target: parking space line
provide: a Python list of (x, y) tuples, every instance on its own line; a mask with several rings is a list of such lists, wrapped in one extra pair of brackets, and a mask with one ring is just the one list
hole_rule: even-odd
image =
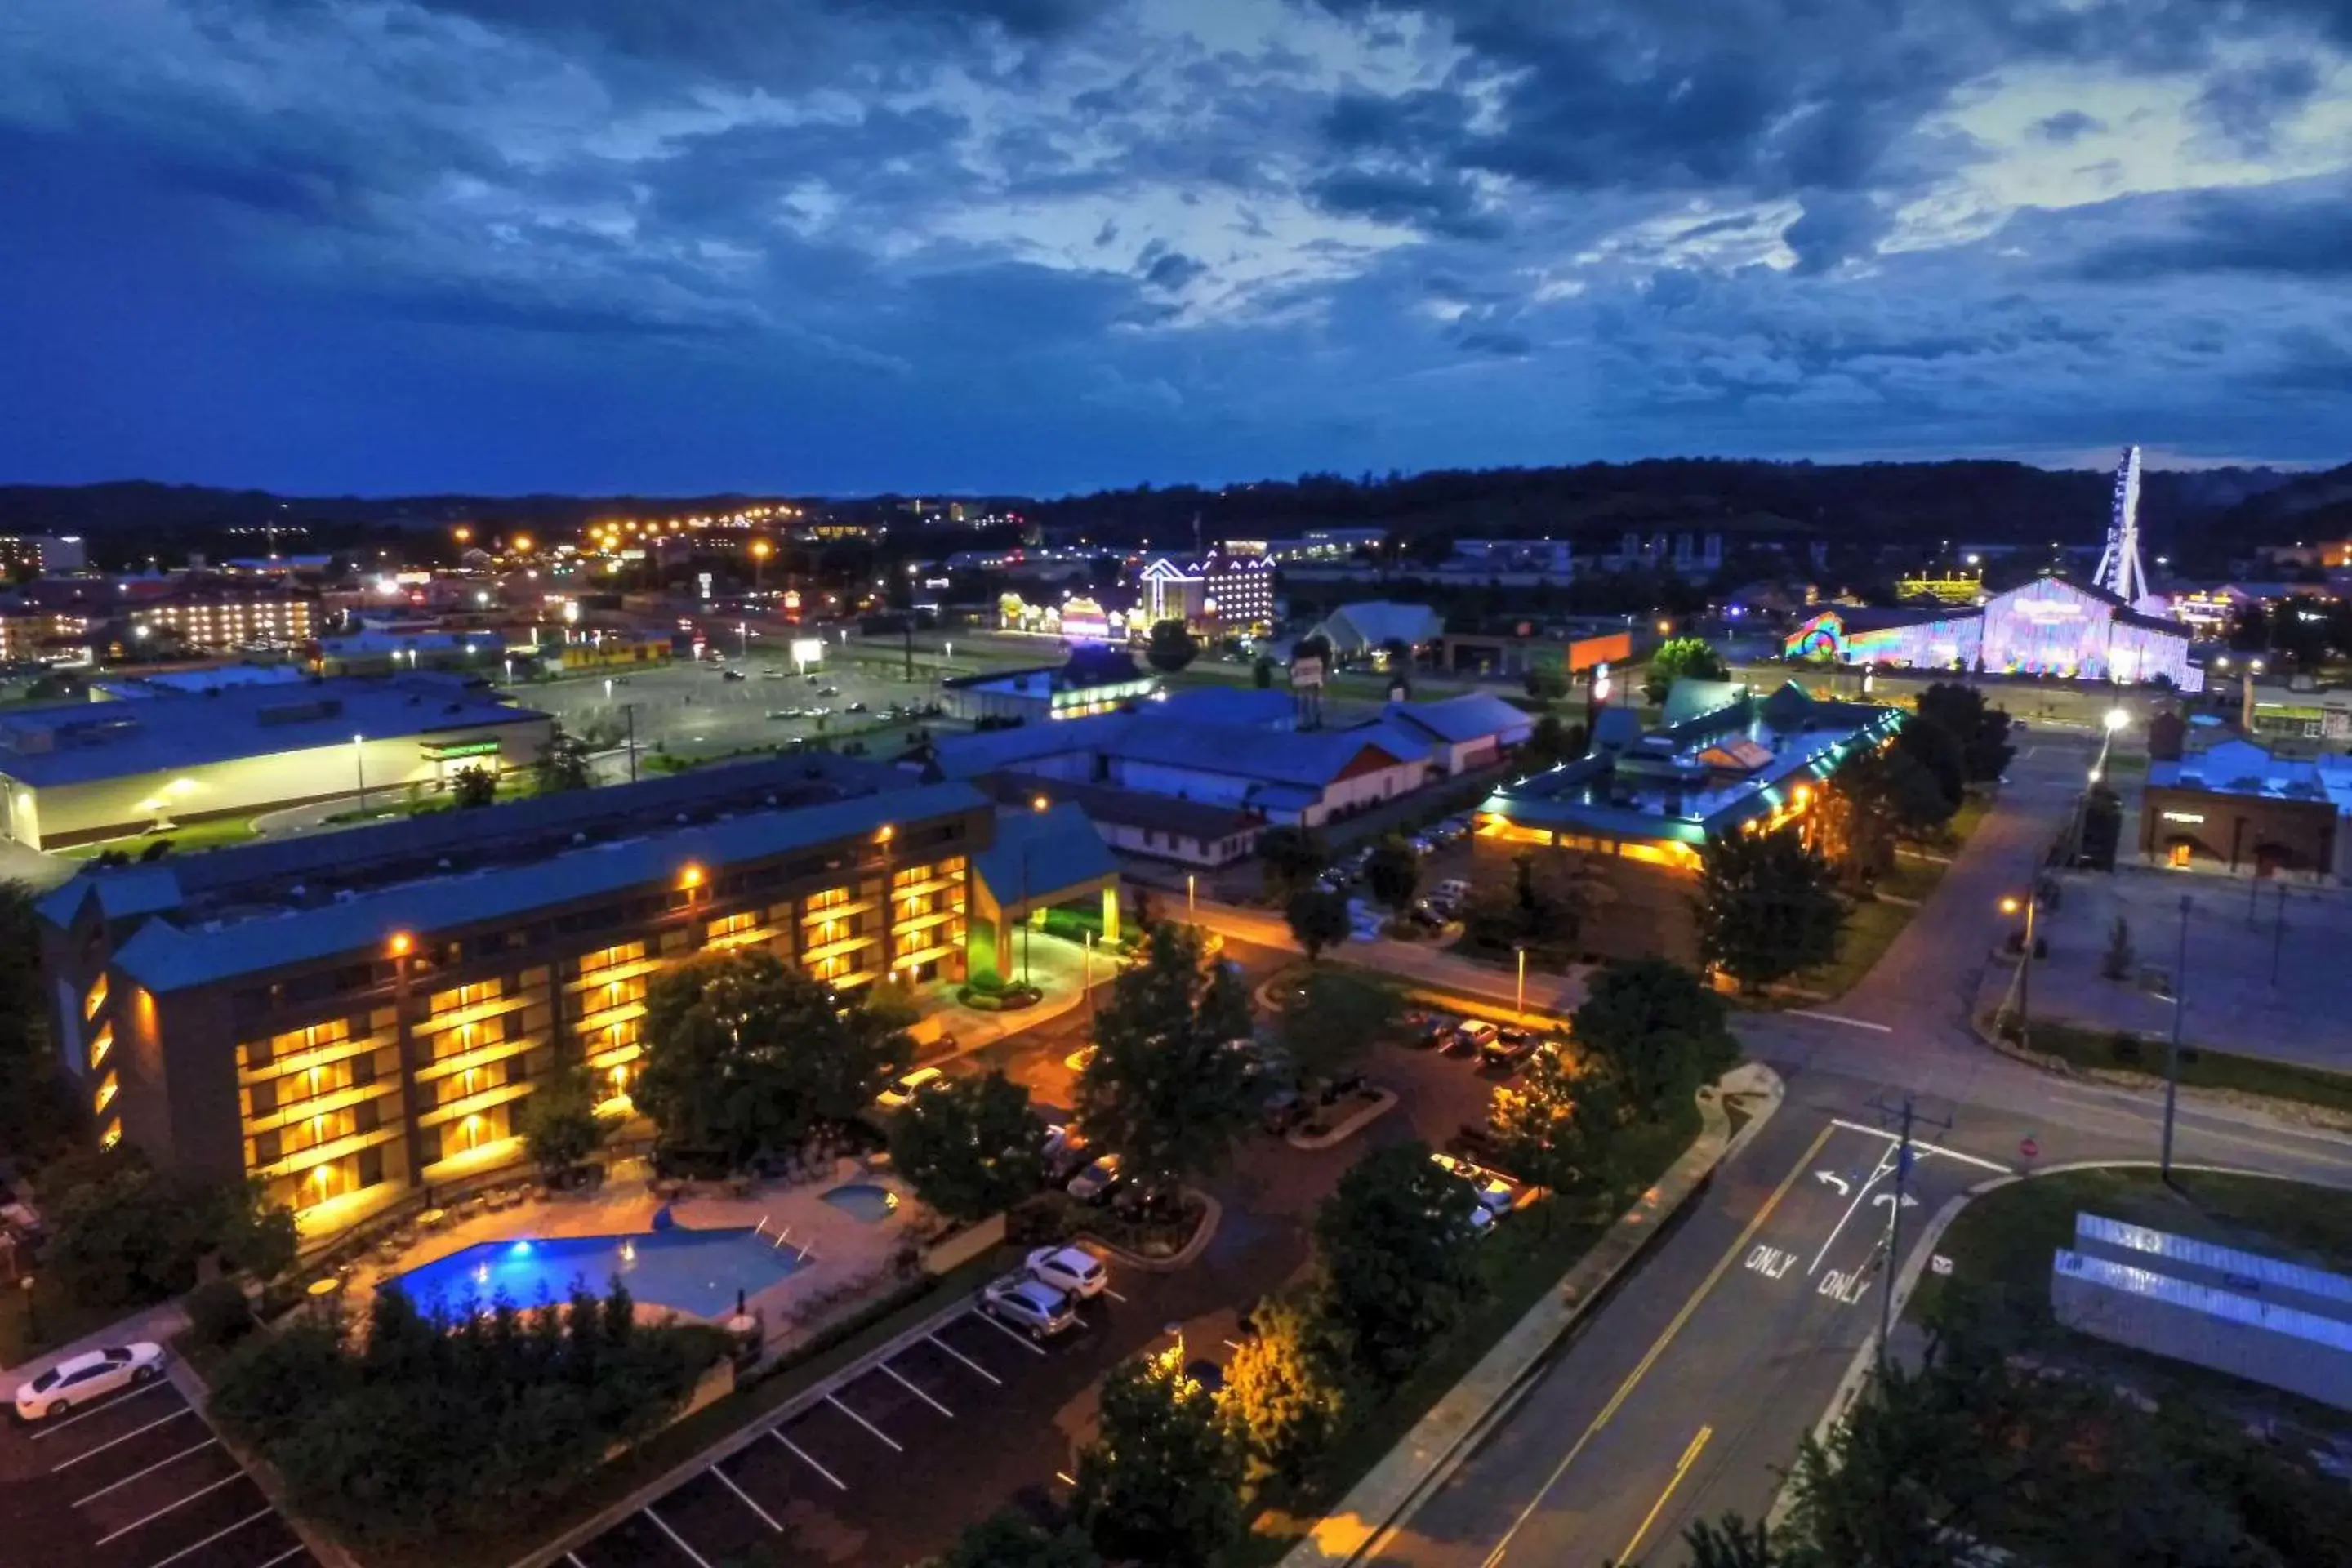
[(858, 1424), (896, 1452), (904, 1452), (902, 1446), (832, 1394), (826, 1394), (825, 1400)]
[(74, 1501), (73, 1507), (82, 1507), (141, 1479), (191, 1455), (216, 1446), (217, 1436), (207, 1436), (205, 1440), (171, 1457), (150, 1465)]
[(993, 1385), (1002, 1386), (1002, 1379), (939, 1338), (936, 1333), (927, 1333), (925, 1337), (932, 1343)]
[[(270, 1515), (274, 1510), (266, 1505), (262, 1510), (233, 1523), (152, 1564), (150, 1568), (168, 1568), (168, 1564), (179, 1561), (223, 1538)], [(278, 1563), (293, 1553), (289, 1552), (270, 1561)], [(302, 1550), (299, 1544), (294, 1551)]]
[(172, 1387), (167, 1382), (159, 1379), (121, 1398), (111, 1400), (41, 1429), (33, 1435), (33, 1440), (37, 1441), (52, 1436), (79, 1422), (147, 1394)]
[(954, 1412), (900, 1373), (887, 1363), (877, 1363), (880, 1370), (944, 1415), (952, 1418)]
[(184, 1415), (194, 1414), (192, 1407), (184, 1405), (181, 1409), (73, 1457), (60, 1461), (52, 1468), (53, 1472), (59, 1472), (89, 1458)]
[(232, 1475), (187, 1495), (100, 1539), (95, 1544), (102, 1546), (211, 1492), (247, 1478), (240, 1469)]
[(577, 1556), (576, 1552), (567, 1550), (565, 1555), (573, 1568), (587, 1568), (586, 1564)]
[(1043, 1348), (1012, 1331), (985, 1312), (974, 1310), (966, 1315), (983, 1322), (1026, 1350), (1042, 1357), (1047, 1353)]
[(296, 1545), (258, 1565), (258, 1568), (275, 1568), (304, 1552), (306, 1546), (298, 1541)]
[(646, 1516), (650, 1520), (699, 1568), (711, 1568), (710, 1564), (666, 1522), (649, 1504), (643, 1510)]
[(713, 1465), (710, 1471), (773, 1531), (782, 1533), (782, 1528), (767, 1511), (717, 1465)]
[(1127, 1302), (1128, 1299), (1117, 1290), (1106, 1286), (1101, 1293), (1111, 1299), (1123, 1304)]
[(845, 1482), (775, 1428), (770, 1428), (769, 1435), (808, 1465), (837, 1489), (845, 1492), (848, 1489)]

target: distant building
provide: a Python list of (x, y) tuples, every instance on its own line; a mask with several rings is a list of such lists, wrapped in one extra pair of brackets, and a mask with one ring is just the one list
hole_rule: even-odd
[(0, 574), (60, 575), (86, 569), (88, 563), (84, 540), (79, 536), (21, 535), (0, 535)]
[(1575, 575), (1574, 546), (1567, 540), (1458, 538), (1454, 542), (1452, 557), (1442, 569), (1470, 573), (1531, 574), (1563, 582)]
[(1458, 775), (1495, 764), (1508, 751), (1523, 743), (1532, 732), (1534, 720), (1528, 712), (1490, 693), (1474, 692), (1442, 700), (1423, 702), (1390, 702), (1383, 710), (1387, 720), (1430, 742), (1433, 759), (1446, 773)]
[(2204, 869), (2265, 877), (2292, 873), (2316, 880), (2352, 878), (2352, 757), (2328, 756), (2307, 760), (2287, 759), (2247, 740), (2232, 740), (2171, 760), (2152, 760), (2141, 795), (2138, 847), (2144, 862), (2182, 869)]
[(1518, 622), (1507, 631), (1443, 633), (1439, 645), (1439, 667), (1446, 671), (1519, 678), (1537, 668), (1553, 669), (1572, 677), (1602, 663), (1622, 665), (1631, 661), (1633, 655), (1633, 633), (1622, 626), (1600, 631), (1546, 627), (1532, 620)]
[(1815, 700), (1792, 682), (1764, 697), (1732, 683), (1678, 682), (1668, 697), (1665, 723), (1646, 733), (1628, 709), (1605, 709), (1588, 755), (1497, 790), (1480, 807), (1474, 851), (1486, 878), (1507, 878), (1512, 858), (1529, 850), (1571, 852), (1599, 879), (1604, 893), (1582, 936), (1588, 951), (1608, 956), (1661, 955), (1695, 965), (1698, 959), (1693, 900), (1702, 850), (1725, 834), (1806, 823), (1822, 784), (1852, 753), (1890, 742), (1903, 716), (1892, 708)]
[(1081, 645), (1073, 648), (1065, 663), (1031, 668), (949, 679), (942, 682), (948, 706), (955, 716), (969, 720), (1009, 720), (1025, 723), (1064, 721), (1111, 711), (1159, 689), (1158, 675), (1139, 668), (1131, 655), (1122, 649)]
[(1381, 527), (1311, 529), (1300, 536), (1258, 540), (1227, 540), (1223, 548), (1230, 552), (1261, 554), (1281, 563), (1347, 560), (1360, 551), (1373, 551), (1384, 544), (1388, 531)]
[(136, 644), (157, 628), (168, 629), (192, 648), (229, 652), (257, 647), (289, 647), (309, 643), (316, 634), (316, 597), (311, 594), (276, 584), (193, 577), (160, 584), (137, 584), (124, 595), (122, 610), (133, 646), (125, 650), (136, 657)]
[(1365, 658), (1394, 641), (1417, 648), (1434, 643), (1444, 633), (1444, 618), (1430, 606), (1374, 599), (1343, 605), (1313, 627), (1309, 635), (1322, 637), (1329, 642), (1335, 657), (1343, 660)]
[(1217, 551), (1196, 562), (1162, 556), (1148, 561), (1137, 578), (1140, 599), (1139, 616), (1145, 626), (1167, 620), (1177, 620), (1204, 637), (1244, 636), (1270, 629), (1274, 619), (1275, 563), (1263, 554)]
[(2045, 577), (1991, 597), (1979, 608), (1940, 611), (1861, 611), (1832, 605), (1800, 625), (1785, 640), (1786, 656), (1919, 668), (1967, 670), (2134, 683), (2163, 679), (2179, 689), (2196, 690), (2202, 677), (2189, 662), (2189, 628), (2177, 620), (2136, 610), (2112, 593), (2083, 583)]
[(250, 680), (229, 670), (111, 684), (106, 690), (123, 700), (50, 705), (0, 713), (0, 822), (12, 840), (37, 849), (142, 833), (165, 824), (245, 816), (306, 802), (375, 795), (380, 801), (413, 785), (438, 787), (460, 767), (520, 768), (534, 762), (549, 733), (550, 719), (451, 678), (430, 674), (289, 684), (278, 679)]

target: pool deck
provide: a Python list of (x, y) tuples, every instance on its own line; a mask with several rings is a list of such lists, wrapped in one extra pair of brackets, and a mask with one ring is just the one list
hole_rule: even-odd
[[(558, 1194), (503, 1210), (481, 1212), (425, 1233), (393, 1263), (364, 1262), (348, 1278), (343, 1294), (347, 1305), (364, 1304), (380, 1283), (474, 1246), (514, 1240), (646, 1234), (666, 1202), (678, 1228), (694, 1230), (763, 1227), (766, 1235), (785, 1234), (787, 1247), (806, 1256), (794, 1274), (749, 1296), (746, 1304), (761, 1315), (772, 1344), (837, 1309), (861, 1281), (878, 1288), (893, 1274), (895, 1255), (913, 1241), (926, 1211), (899, 1177), (847, 1157), (818, 1179), (793, 1184), (770, 1181), (740, 1198), (696, 1183), (692, 1194), (665, 1201), (649, 1191), (638, 1162), (624, 1163), (599, 1189)], [(878, 1224), (863, 1221), (822, 1199), (823, 1193), (849, 1182), (884, 1186), (901, 1198), (897, 1212)], [(636, 1313), (643, 1321), (696, 1316), (674, 1307), (639, 1300)]]

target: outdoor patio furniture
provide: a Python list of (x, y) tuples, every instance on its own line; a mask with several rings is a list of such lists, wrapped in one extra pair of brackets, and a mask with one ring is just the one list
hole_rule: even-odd
[(424, 1211), (418, 1217), (418, 1224), (426, 1231), (437, 1229), (446, 1223), (448, 1216), (445, 1208), (434, 1207)]

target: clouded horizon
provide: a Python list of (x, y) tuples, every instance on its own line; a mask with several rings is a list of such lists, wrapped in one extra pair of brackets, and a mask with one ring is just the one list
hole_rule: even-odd
[(2160, 463), (2336, 464), (2352, 453), (2352, 0), (12, 0), (0, 43), (0, 482), (142, 478), (308, 491), (1069, 491), (1136, 483), (1712, 454), (1822, 459), (1987, 456), (2088, 465), (2137, 440)]

